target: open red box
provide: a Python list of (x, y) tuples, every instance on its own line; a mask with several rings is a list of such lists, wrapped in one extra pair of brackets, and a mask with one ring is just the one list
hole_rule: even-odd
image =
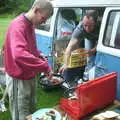
[(75, 120), (80, 120), (80, 118), (92, 112), (97, 109), (101, 108), (111, 103), (115, 100), (116, 96), (116, 85), (117, 73), (113, 72), (114, 73), (110, 73), (103, 76), (87, 82), (83, 84), (76, 86), (76, 91), (78, 98), (79, 99), (74, 100), (70, 100), (66, 98), (61, 98), (60, 103), (60, 108), (61, 108), (67, 113)]

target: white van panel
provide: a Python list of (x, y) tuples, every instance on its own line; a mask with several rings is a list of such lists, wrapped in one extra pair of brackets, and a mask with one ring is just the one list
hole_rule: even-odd
[(98, 7), (102, 6), (100, 7), (109, 6), (119, 6), (120, 2), (120, 0), (54, 0), (53, 3), (54, 7), (81, 7), (79, 6), (83, 7), (81, 6), (86, 7), (88, 7), (93, 6)]
[(45, 31), (37, 29), (35, 29), (35, 33), (38, 34), (40, 34), (44, 36), (45, 35), (49, 36), (47, 37), (52, 37), (52, 33), (50, 32)]
[[(103, 42), (104, 32), (105, 34), (105, 28), (107, 21), (108, 13), (112, 10), (120, 10), (120, 7), (114, 7), (116, 8), (112, 7), (108, 7), (110, 8), (106, 8), (102, 22), (100, 31), (98, 43), (97, 50), (98, 51), (109, 54), (110, 55), (116, 56), (120, 57), (120, 50), (118, 49), (117, 49), (110, 47), (104, 46), (102, 42)], [(118, 15), (117, 18), (115, 22), (113, 23), (115, 23), (114, 28), (112, 32), (112, 38), (114, 39), (115, 36), (113, 35), (115, 34), (114, 31), (116, 31), (117, 27), (116, 28), (117, 25)], [(114, 43), (111, 42), (110, 44), (112, 45)]]

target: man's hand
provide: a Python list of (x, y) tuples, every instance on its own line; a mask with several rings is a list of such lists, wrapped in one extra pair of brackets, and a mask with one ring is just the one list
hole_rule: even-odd
[(48, 61), (48, 58), (45, 56), (39, 56), (39, 58), (45, 61)]
[(0, 72), (6, 73), (5, 72), (5, 68), (4, 67), (0, 67)]
[(85, 54), (88, 56), (93, 56), (96, 52), (96, 48), (92, 48), (94, 49), (86, 50), (85, 49)]
[(40, 52), (39, 57), (39, 58), (45, 61), (48, 61), (47, 55), (46, 57), (40, 50), (39, 54)]
[(48, 79), (48, 80), (52, 80), (51, 79), (53, 75), (53, 72), (51, 71), (47, 73), (45, 73), (45, 74)]
[(64, 72), (67, 68), (66, 64), (65, 66), (64, 64), (61, 68), (60, 66), (59, 73), (63, 74)]
[(88, 56), (92, 56), (94, 54), (92, 54), (91, 50), (85, 50), (85, 55)]

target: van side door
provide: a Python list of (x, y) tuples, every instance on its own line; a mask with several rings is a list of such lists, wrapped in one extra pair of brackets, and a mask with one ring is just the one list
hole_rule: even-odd
[(106, 8), (102, 22), (101, 27), (98, 43), (97, 48), (96, 63), (96, 77), (102, 75), (102, 74), (106, 74), (112, 72), (116, 72), (118, 73), (117, 86), (117, 99), (120, 99), (120, 67), (120, 7), (109, 7), (107, 8)]
[(52, 68), (53, 66), (53, 51), (52, 53), (53, 49), (53, 43), (54, 29), (55, 21), (57, 10), (58, 9), (54, 8), (54, 12), (53, 16), (50, 17), (45, 23), (38, 25), (35, 31), (36, 33), (36, 40), (37, 40), (36, 42), (38, 50), (39, 50), (48, 58), (49, 66), (50, 64)]

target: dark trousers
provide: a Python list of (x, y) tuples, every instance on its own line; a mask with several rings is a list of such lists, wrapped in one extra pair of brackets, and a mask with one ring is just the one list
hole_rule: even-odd
[(85, 67), (79, 67), (77, 68), (70, 68), (65, 70), (64, 73), (64, 77), (65, 81), (70, 82), (68, 81), (73, 81), (77, 79), (83, 78), (83, 74)]

